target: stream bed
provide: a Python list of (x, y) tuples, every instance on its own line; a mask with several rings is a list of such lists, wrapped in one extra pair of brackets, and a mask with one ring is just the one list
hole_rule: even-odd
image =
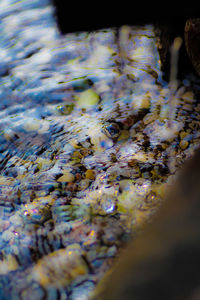
[(120, 250), (132, 235), (136, 234), (158, 209), (165, 195), (167, 188), (175, 182), (178, 172), (200, 145), (200, 128), (199, 79), (190, 74), (181, 82), (171, 102), (170, 87), (163, 79), (159, 51), (159, 40), (152, 25), (102, 29), (94, 32), (83, 32), (61, 35), (56, 27), (52, 3), (47, 0), (18, 1), (4, 0), (0, 4), (0, 200), (0, 300), (31, 300), (54, 299), (87, 300), (98, 282), (111, 267)]

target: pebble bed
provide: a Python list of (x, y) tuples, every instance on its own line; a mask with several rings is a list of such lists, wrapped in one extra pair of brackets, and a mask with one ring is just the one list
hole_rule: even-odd
[(47, 0), (18, 1), (10, 0), (2, 0), (0, 4), (0, 198), (0, 300), (33, 300), (54, 299), (87, 300), (99, 281), (112, 264), (120, 249), (129, 239), (131, 234), (136, 233), (158, 208), (164, 197), (167, 187), (173, 184), (179, 171), (187, 159), (191, 157), (200, 144), (200, 128), (199, 80), (192, 75), (180, 82), (177, 92), (171, 96), (168, 84), (162, 80), (161, 64), (159, 54), (159, 41), (152, 26), (112, 28), (93, 32), (82, 32), (61, 36), (57, 29), (53, 13), (53, 5)]

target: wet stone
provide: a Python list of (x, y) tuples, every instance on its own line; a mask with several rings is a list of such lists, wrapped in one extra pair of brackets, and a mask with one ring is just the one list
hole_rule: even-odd
[(78, 245), (74, 244), (69, 246), (65, 249), (61, 249), (56, 251), (52, 253), (40, 260), (39, 260), (33, 270), (33, 277), (43, 286), (51, 285), (59, 287), (65, 286), (65, 285), (70, 283), (78, 277), (87, 274), (88, 270), (87, 266), (81, 255), (82, 253), (81, 249)]
[(107, 123), (109, 124), (105, 124), (103, 128), (103, 130), (107, 136), (108, 137), (112, 139), (115, 139), (119, 137), (120, 133), (120, 129), (117, 123)]

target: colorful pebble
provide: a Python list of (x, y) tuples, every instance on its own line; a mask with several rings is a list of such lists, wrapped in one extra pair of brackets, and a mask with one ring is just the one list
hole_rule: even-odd
[(157, 210), (165, 195), (166, 190), (176, 178), (178, 170), (200, 145), (199, 125), (198, 79), (192, 77), (187, 79), (188, 84), (176, 92), (177, 107), (174, 119), (170, 121), (169, 85), (163, 81), (157, 40), (153, 26), (133, 27), (125, 26), (119, 29), (107, 29), (89, 33), (85, 32), (60, 36), (55, 25), (50, 0), (17, 1), (13, 4), (8, 0), (0, 8), (1, 25), (0, 48), (1, 61), (0, 66), (1, 89), (0, 94), (0, 245), (0, 298), (13, 299), (77, 299), (82, 298), (87, 299), (97, 283), (111, 266), (121, 247)]

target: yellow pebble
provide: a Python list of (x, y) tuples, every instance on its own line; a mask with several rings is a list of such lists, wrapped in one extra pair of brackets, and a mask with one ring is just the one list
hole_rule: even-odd
[(187, 132), (183, 131), (182, 132), (181, 130), (180, 135), (181, 140), (182, 140), (189, 134)]
[(79, 151), (74, 151), (73, 156), (73, 157), (77, 158), (81, 158), (79, 159), (83, 158), (83, 156)]
[(48, 195), (49, 196), (43, 196), (35, 198), (34, 202), (36, 203), (40, 202), (38, 203), (46, 203), (44, 204), (48, 203), (49, 205), (53, 205), (53, 204), (55, 201), (54, 197), (53, 199), (52, 196)]
[(182, 99), (185, 101), (183, 102), (192, 103), (194, 102), (194, 95), (192, 91), (188, 91), (186, 92), (182, 95)]
[(75, 246), (71, 245), (64, 249), (60, 249), (49, 254), (40, 259), (34, 267), (33, 270), (33, 276), (35, 280), (39, 281), (42, 286), (52, 285), (57, 287), (61, 287), (65, 286), (69, 284), (78, 277), (82, 275), (86, 275), (88, 273), (88, 269), (86, 264), (82, 257), (82, 250), (74, 245)]
[(73, 174), (66, 170), (63, 172), (64, 174), (56, 180), (59, 182), (69, 182), (67, 183), (72, 182), (73, 182), (75, 178)]
[(96, 175), (95, 171), (91, 169), (88, 169), (85, 174), (86, 178), (87, 179), (94, 180), (96, 176)]
[(183, 105), (183, 109), (187, 111), (192, 111), (193, 109), (192, 105), (187, 103)]
[(18, 267), (18, 263), (15, 257), (14, 256), (9, 254), (7, 258), (8, 259), (6, 259), (2, 261), (0, 261), (0, 275), (4, 275), (10, 272), (11, 271), (15, 271)]
[(141, 107), (143, 109), (149, 109), (151, 104), (150, 99), (150, 97), (148, 93), (147, 93), (143, 99), (142, 98)]
[(40, 125), (39, 121), (33, 120), (29, 121), (24, 124), (24, 129), (27, 131), (37, 131), (40, 127)]
[(122, 130), (120, 135), (118, 141), (123, 140), (125, 140), (129, 138), (129, 131), (127, 130)]
[(78, 101), (77, 102), (79, 106), (83, 108), (87, 108), (93, 105), (96, 105), (97, 104), (99, 100), (99, 96), (98, 95), (94, 90), (90, 89), (87, 90), (83, 92), (79, 94), (81, 95), (78, 97), (77, 98)]
[(37, 166), (39, 170), (44, 170), (50, 168), (50, 164), (53, 162), (51, 160), (38, 157), (36, 161), (34, 161), (38, 164)]
[(184, 140), (181, 140), (179, 144), (181, 148), (182, 150), (183, 148), (183, 150), (187, 148), (189, 144), (188, 141)]

